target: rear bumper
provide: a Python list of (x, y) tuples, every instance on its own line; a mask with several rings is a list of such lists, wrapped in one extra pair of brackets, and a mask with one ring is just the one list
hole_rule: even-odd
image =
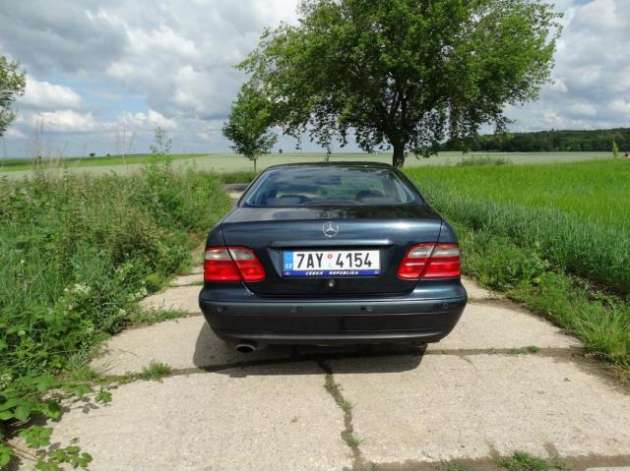
[[(461, 316), (467, 300), (466, 292), (459, 281), (450, 281), (448, 286), (428, 291), (426, 287), (417, 289), (406, 295), (386, 297), (338, 298), (306, 298), (298, 299), (270, 298), (258, 296), (241, 286), (228, 288), (204, 287), (199, 296), (200, 308), (215, 334), (229, 341), (249, 340), (265, 344), (311, 344), (324, 345), (378, 343), (423, 343), (436, 342), (449, 334)], [(430, 292), (440, 296), (431, 299)]]

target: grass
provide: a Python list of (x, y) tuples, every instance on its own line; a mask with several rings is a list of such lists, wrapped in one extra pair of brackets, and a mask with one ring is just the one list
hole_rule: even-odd
[(443, 461), (437, 466), (437, 470), (446, 471), (462, 471), (471, 470), (471, 468), (460, 462), (455, 460), (449, 461)]
[[(0, 331), (4, 333), (0, 340), (0, 470), (14, 459), (6, 439), (29, 429), (31, 420), (39, 416), (57, 419), (61, 413), (57, 402), (42, 397), (49, 391), (68, 390), (72, 395), (83, 396), (89, 392), (89, 386), (73, 379), (69, 372), (81, 370), (100, 341), (132, 323), (147, 322), (174, 316), (173, 312), (148, 314), (140, 311), (137, 301), (149, 292), (159, 289), (175, 274), (191, 264), (191, 250), (198, 246), (206, 232), (231, 205), (219, 179), (212, 175), (191, 171), (177, 172), (168, 165), (155, 164), (132, 176), (111, 175), (103, 176), (63, 174), (56, 178), (40, 170), (25, 180), (0, 178)], [(153, 366), (145, 373), (149, 379), (163, 375), (165, 366)], [(105, 401), (107, 394), (98, 397)]]
[(141, 372), (138, 377), (143, 380), (160, 380), (165, 377), (171, 374), (172, 368), (167, 364), (161, 362), (157, 362), (153, 361), (146, 367)]
[(512, 471), (530, 471), (553, 470), (564, 470), (565, 467), (561, 460), (557, 458), (548, 459), (535, 456), (526, 452), (520, 451), (516, 451), (511, 456), (501, 457), (496, 460), (496, 463), (499, 468)]
[(429, 201), (455, 225), (464, 251), (464, 271), (476, 277), (485, 286), (506, 292), (508, 296), (543, 314), (581, 339), (591, 352), (619, 367), (625, 376), (630, 374), (630, 273), (627, 269), (630, 257), (630, 187), (626, 184), (630, 176), (630, 162), (609, 161), (533, 166), (480, 166), (414, 169), (407, 172), (417, 183)]
[(345, 440), (349, 447), (352, 448), (356, 448), (360, 446), (363, 442), (364, 440), (356, 435), (357, 434), (350, 433), (346, 435), (345, 436)]
[(176, 319), (180, 319), (189, 315), (187, 312), (174, 309), (168, 309), (150, 310), (139, 308), (133, 311), (135, 312), (128, 318), (131, 325), (136, 326), (147, 326), (165, 321)]
[(452, 218), (474, 229), (491, 229), (497, 234), (506, 236), (521, 246), (536, 246), (553, 266), (624, 294), (630, 294), (630, 227), (630, 161), (603, 161), (597, 162), (535, 166), (477, 166), (452, 169), (435, 168), (409, 171), (410, 176), (416, 180), (435, 205)]

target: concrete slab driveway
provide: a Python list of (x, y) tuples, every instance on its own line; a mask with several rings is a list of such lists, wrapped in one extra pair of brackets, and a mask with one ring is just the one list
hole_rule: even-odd
[(94, 455), (93, 470), (231, 469), (318, 470), (365, 469), (431, 469), (456, 464), (472, 467), (496, 468), (496, 458), (518, 450), (545, 457), (560, 457), (568, 467), (580, 468), (630, 465), (630, 395), (606, 375), (599, 364), (585, 360), (579, 342), (545, 321), (466, 281), (472, 300), (456, 330), (445, 340), (421, 352), (391, 348), (303, 349), (267, 349), (246, 356), (232, 351), (212, 334), (195, 306), (201, 275), (195, 273), (175, 281), (172, 288), (145, 300), (145, 306), (177, 308), (190, 313), (190, 317), (130, 330), (110, 340), (103, 356), (95, 361), (95, 368), (113, 375), (140, 371), (154, 360), (168, 364), (173, 372), (159, 381), (136, 381), (114, 389), (112, 404), (86, 412), (79, 408), (67, 412), (55, 428), (53, 440), (64, 443), (78, 436), (83, 449)]

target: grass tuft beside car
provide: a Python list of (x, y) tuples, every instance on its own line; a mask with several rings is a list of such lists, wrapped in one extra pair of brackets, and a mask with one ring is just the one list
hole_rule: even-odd
[(439, 341), (451, 331), (459, 319), (468, 299), (460, 279), (460, 251), (453, 229), (424, 200), (419, 192), (403, 174), (389, 165), (374, 163), (283, 164), (268, 168), (252, 182), (234, 208), (209, 232), (205, 256), (204, 285), (199, 297), (200, 306), (209, 324), (218, 336), (247, 352), (267, 344), (313, 344), (317, 345), (383, 343), (404, 343), (418, 345)]

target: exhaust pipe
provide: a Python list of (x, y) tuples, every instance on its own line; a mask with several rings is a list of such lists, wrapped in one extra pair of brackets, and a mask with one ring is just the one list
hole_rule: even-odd
[(235, 348), (237, 352), (244, 354), (248, 354), (253, 352), (257, 350), (257, 346), (255, 343), (251, 342), (242, 342), (237, 344), (236, 344)]

